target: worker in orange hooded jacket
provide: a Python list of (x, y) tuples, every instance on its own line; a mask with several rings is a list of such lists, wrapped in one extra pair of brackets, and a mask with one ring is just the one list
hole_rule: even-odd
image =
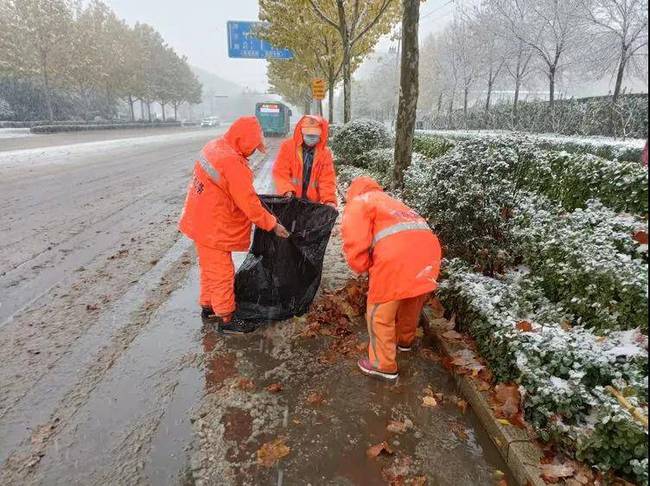
[(328, 136), (328, 122), (322, 117), (308, 115), (302, 117), (298, 122), (295, 128), (293, 137), (286, 140), (281, 145), (273, 170), (273, 175), (277, 193), (286, 196), (293, 196), (306, 199), (317, 203), (326, 204), (336, 207), (337, 203), (336, 190), (336, 176), (331, 152), (327, 146)]
[(369, 358), (359, 360), (358, 365), (363, 373), (392, 380), (398, 377), (396, 350), (409, 351), (415, 339), (420, 314), (429, 294), (437, 288), (437, 279), (440, 271), (441, 249), (439, 242), (424, 219), (404, 204), (386, 194), (375, 180), (369, 177), (358, 177), (351, 183), (346, 196), (346, 205), (342, 220), (343, 250), (347, 261), (352, 270), (358, 273), (369, 273), (369, 289), (367, 299), (367, 320), (369, 336)]
[(245, 251), (249, 248), (252, 223), (265, 231), (274, 231), (277, 236), (285, 238), (289, 236), (287, 231), (270, 212), (264, 208), (253, 186), (253, 173), (248, 164), (248, 159), (257, 149), (264, 153), (265, 149), (261, 126), (254, 116), (240, 118), (234, 122), (224, 136), (211, 141), (204, 147), (196, 160), (179, 226), (180, 231), (195, 242), (200, 270), (200, 295), (199, 300), (202, 310), (202, 318), (217, 321), (219, 331), (226, 333), (240, 333), (255, 330), (252, 325), (232, 317), (235, 310), (233, 251)]

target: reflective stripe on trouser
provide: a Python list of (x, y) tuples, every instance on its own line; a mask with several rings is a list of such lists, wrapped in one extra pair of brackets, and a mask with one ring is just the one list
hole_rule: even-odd
[(228, 316), (235, 311), (234, 277), (235, 277), (234, 265), (232, 259), (231, 252), (216, 249), (200, 245), (196, 245), (199, 263), (200, 281), (200, 291), (199, 304), (202, 306), (211, 306), (215, 314), (224, 317)]
[(430, 231), (429, 225), (425, 222), (402, 222), (390, 226), (379, 231), (374, 237), (372, 243), (373, 247), (381, 240), (389, 236), (399, 233), (407, 231)]
[(397, 345), (410, 346), (415, 340), (418, 321), (423, 307), (429, 294), (426, 294), (412, 298), (378, 304), (369, 304), (367, 312), (367, 318), (369, 338), (369, 346), (368, 350), (370, 363), (375, 369), (385, 372), (392, 373), (397, 371), (396, 352)]

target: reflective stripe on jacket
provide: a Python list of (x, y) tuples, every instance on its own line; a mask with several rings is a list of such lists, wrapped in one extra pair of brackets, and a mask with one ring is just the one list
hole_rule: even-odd
[(319, 120), (321, 128), (321, 137), (319, 143), (316, 145), (310, 180), (306, 195), (303, 192), (303, 158), (302, 147), (303, 143), (302, 128), (304, 117), (298, 122), (295, 128), (293, 137), (284, 141), (281, 146), (273, 170), (273, 175), (277, 193), (282, 195), (288, 192), (294, 192), (297, 197), (305, 197), (311, 201), (321, 203), (330, 203), (337, 204), (336, 189), (336, 177), (332, 155), (330, 150), (327, 146), (329, 124), (324, 118), (310, 116)]
[(369, 272), (368, 304), (381, 303), (409, 298), (436, 290), (441, 260), (441, 248), (438, 240), (424, 219), (406, 205), (384, 193), (378, 183), (369, 177), (360, 177), (353, 181), (348, 191), (342, 222), (343, 250), (347, 261), (352, 270), (358, 273)]
[(193, 177), (189, 185), (184, 208), (179, 224), (179, 230), (198, 244), (209, 247), (226, 251), (245, 251), (249, 248), (252, 223), (267, 231), (273, 230), (277, 222), (276, 218), (264, 209), (253, 187), (253, 173), (247, 162), (247, 157), (251, 155), (263, 140), (260, 126), (255, 117), (244, 117), (237, 120), (223, 136), (208, 143), (197, 157), (194, 167)]

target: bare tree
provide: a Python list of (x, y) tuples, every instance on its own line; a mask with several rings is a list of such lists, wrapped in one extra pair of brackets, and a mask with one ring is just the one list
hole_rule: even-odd
[(518, 126), (518, 108), (522, 86), (532, 71), (534, 66), (532, 61), (535, 51), (518, 36), (514, 34), (520, 28), (512, 28), (516, 25), (524, 25), (527, 21), (530, 9), (530, 3), (525, 0), (489, 0), (488, 4), (492, 9), (494, 16), (492, 20), (495, 28), (496, 35), (500, 37), (505, 47), (505, 70), (514, 82), (514, 88), (512, 114), (513, 127)]
[(524, 44), (531, 48), (538, 56), (544, 65), (549, 85), (549, 106), (553, 111), (555, 102), (556, 81), (558, 73), (565, 65), (572, 51), (579, 51), (584, 45), (586, 32), (585, 23), (579, 13), (583, 0), (536, 0), (532, 2), (522, 2), (517, 6), (528, 9), (523, 17), (516, 15), (517, 11), (512, 9), (513, 2), (504, 0), (494, 0), (497, 8), (505, 18), (513, 35)]
[(458, 16), (451, 23), (447, 30), (449, 36), (446, 48), (450, 49), (452, 68), (455, 75), (455, 79), (459, 81), (463, 90), (463, 115), (465, 126), (467, 126), (468, 106), (470, 89), (476, 81), (479, 73), (479, 55), (476, 32), (470, 26), (469, 20), (464, 16)]
[(396, 138), (394, 156), (394, 167), (393, 188), (399, 188), (403, 186), (404, 171), (410, 166), (412, 158), (412, 147), (416, 117), (419, 86), (419, 49), (418, 36), (420, 0), (403, 0), (402, 35), (403, 48), (402, 49), (400, 86), (398, 110), (396, 129)]
[(592, 28), (591, 31), (602, 43), (603, 48), (594, 50), (602, 54), (596, 60), (598, 69), (602, 75), (610, 69), (615, 69), (616, 75), (612, 103), (616, 103), (620, 95), (624, 78), (630, 64), (648, 45), (648, 0), (582, 0), (583, 11)]
[(470, 26), (475, 33), (479, 57), (478, 61), (480, 70), (480, 76), (486, 84), (486, 96), (484, 112), (484, 123), (487, 128), (489, 121), (489, 112), (494, 85), (501, 74), (506, 64), (508, 53), (504, 39), (497, 34), (497, 27), (494, 21), (495, 15), (494, 10), (488, 3), (481, 8), (475, 10)]

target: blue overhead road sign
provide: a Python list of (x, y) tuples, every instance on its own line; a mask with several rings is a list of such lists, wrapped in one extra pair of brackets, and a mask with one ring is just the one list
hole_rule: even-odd
[(228, 41), (228, 54), (230, 58), (267, 59), (271, 58), (280, 59), (293, 59), (293, 54), (291, 50), (277, 48), (267, 42), (256, 37), (257, 30), (264, 27), (264, 22), (236, 21), (227, 21)]

